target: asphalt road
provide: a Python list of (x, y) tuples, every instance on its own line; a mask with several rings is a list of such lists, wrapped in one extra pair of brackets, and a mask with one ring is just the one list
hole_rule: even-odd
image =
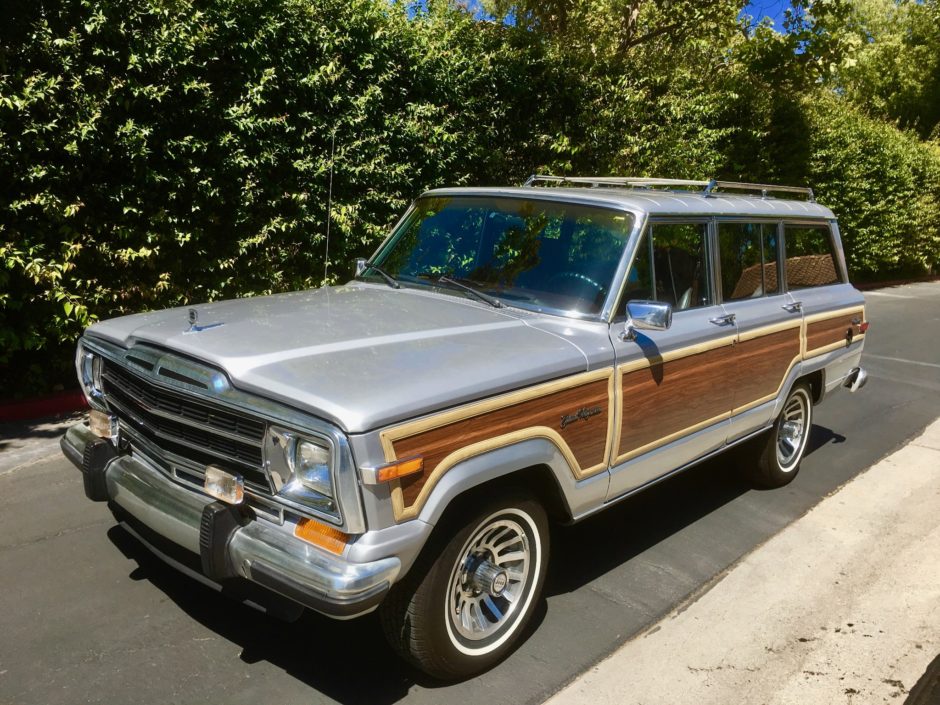
[(578, 525), (556, 530), (546, 594), (527, 640), (508, 660), (485, 675), (455, 686), (437, 686), (399, 663), (386, 646), (374, 616), (342, 624), (312, 614), (293, 624), (280, 623), (223, 598), (158, 562), (115, 525), (105, 507), (84, 500), (79, 473), (55, 451), (56, 427), (0, 428), (0, 703), (252, 703), (422, 703), (461, 700), (465, 702), (538, 703), (642, 629), (699, 592), (735, 562), (797, 518), (840, 485), (919, 432), (940, 413), (940, 284), (918, 284), (867, 293), (870, 328), (864, 361), (871, 380), (859, 394), (838, 393), (818, 407), (807, 456), (797, 479), (783, 490), (750, 491), (727, 458), (706, 463)]

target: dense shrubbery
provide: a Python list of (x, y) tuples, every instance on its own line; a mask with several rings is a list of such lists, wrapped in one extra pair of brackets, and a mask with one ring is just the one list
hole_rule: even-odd
[[(690, 22), (670, 26), (655, 1), (602, 42), (602, 26), (578, 30), (534, 11), (516, 26), (483, 21), (445, 4), (417, 14), (379, 0), (17, 0), (0, 35), (0, 398), (37, 390), (67, 379), (74, 340), (89, 321), (133, 311), (312, 286), (345, 278), (352, 257), (367, 255), (408, 202), (425, 188), (444, 184), (515, 183), (539, 167), (556, 171), (754, 178), (813, 183), (841, 217), (851, 268), (872, 277), (884, 271), (923, 271), (938, 265), (940, 154), (892, 126), (854, 112), (795, 62), (792, 47), (760, 30), (746, 38), (740, 31), (737, 2), (687, 0)], [(331, 163), (334, 168), (330, 269), (324, 277), (327, 185)]]

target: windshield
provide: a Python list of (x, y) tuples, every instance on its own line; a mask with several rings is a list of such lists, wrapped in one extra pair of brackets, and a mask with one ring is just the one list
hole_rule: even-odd
[(412, 213), (393, 235), (386, 247), (375, 257), (375, 262), (401, 283), (432, 286), (442, 277), (461, 283), (508, 304), (532, 308), (599, 314), (628, 238), (633, 220), (629, 214), (605, 208), (530, 199), (477, 196), (447, 196), (419, 198)]

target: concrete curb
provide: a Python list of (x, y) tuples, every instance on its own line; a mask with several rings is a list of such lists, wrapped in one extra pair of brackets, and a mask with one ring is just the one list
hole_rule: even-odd
[(552, 705), (652, 704), (657, 703), (701, 705), (739, 702), (770, 704), (891, 702), (907, 694), (940, 649), (940, 515), (940, 419), (917, 438), (855, 478), (738, 563), (725, 576), (563, 689), (548, 701)]

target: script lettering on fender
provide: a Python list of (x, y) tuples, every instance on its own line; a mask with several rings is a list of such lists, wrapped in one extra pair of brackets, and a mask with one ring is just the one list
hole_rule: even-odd
[(576, 413), (568, 415), (563, 415), (561, 418), (561, 428), (564, 429), (569, 425), (579, 420), (587, 421), (590, 417), (598, 415), (602, 413), (601, 407), (596, 406), (589, 408), (581, 408)]

